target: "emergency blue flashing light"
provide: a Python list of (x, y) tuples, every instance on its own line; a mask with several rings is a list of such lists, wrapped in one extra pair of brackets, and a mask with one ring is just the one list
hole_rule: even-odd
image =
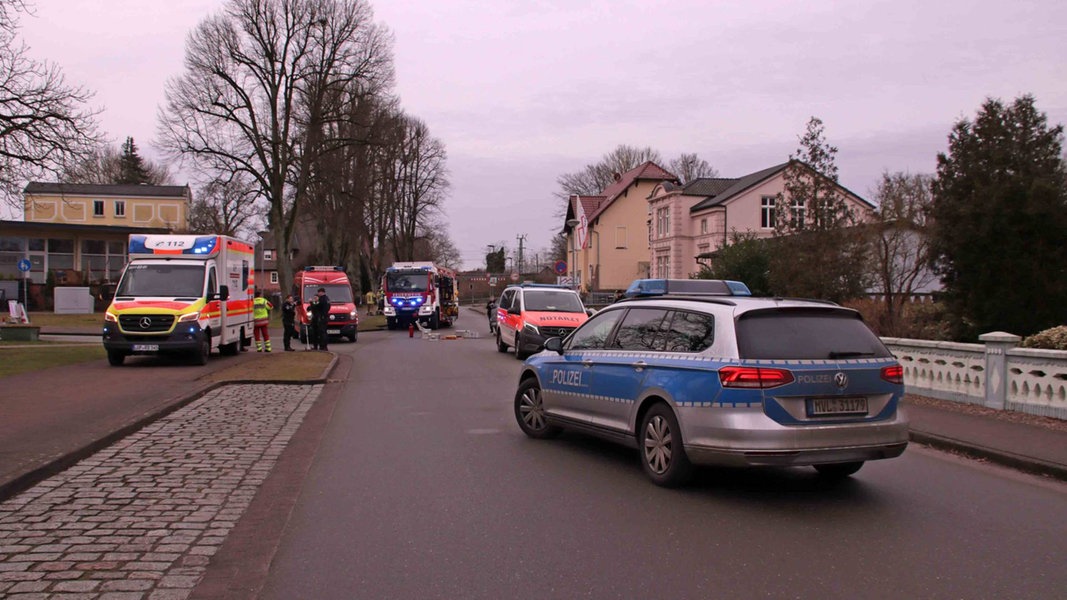
[(217, 244), (217, 237), (213, 236), (209, 236), (205, 237), (199, 237), (195, 239), (192, 251), (193, 254), (208, 254), (214, 251)]

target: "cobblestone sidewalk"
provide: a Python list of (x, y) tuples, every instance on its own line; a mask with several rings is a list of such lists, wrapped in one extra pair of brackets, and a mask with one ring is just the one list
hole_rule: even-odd
[(78, 598), (110, 600), (166, 600), (187, 598), (204, 573), (208, 562), (247, 507), (322, 390), (322, 386), (239, 385), (220, 388), (0, 505), (0, 598)]

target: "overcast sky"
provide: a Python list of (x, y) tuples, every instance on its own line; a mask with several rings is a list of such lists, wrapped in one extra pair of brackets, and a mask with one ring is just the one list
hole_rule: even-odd
[[(837, 147), (841, 184), (868, 198), (883, 171), (932, 172), (954, 121), (972, 117), (987, 96), (1009, 99), (1031, 92), (1053, 125), (1067, 121), (1067, 2), (1056, 0), (733, 1), (525, 0), (374, 0), (375, 17), (393, 32), (398, 91), (406, 111), (423, 119), (448, 148), (452, 187), (446, 209), (451, 234), (470, 269), (483, 265), (486, 244), (516, 246), (516, 235), (527, 234), (526, 247), (539, 252), (559, 228), (556, 177), (596, 161), (619, 144), (654, 147), (668, 160), (682, 152), (696, 152), (727, 177), (737, 177), (787, 160), (811, 115), (823, 119), (828, 140)], [(33, 0), (35, 15), (22, 18), (22, 37), (34, 57), (59, 63), (69, 80), (95, 90), (103, 128), (116, 143), (131, 134), (147, 156), (155, 158), (156, 119), (166, 80), (181, 73), (186, 34), (223, 0)]]

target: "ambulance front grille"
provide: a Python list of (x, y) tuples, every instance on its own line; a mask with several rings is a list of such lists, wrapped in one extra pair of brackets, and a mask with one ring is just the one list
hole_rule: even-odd
[(558, 337), (563, 338), (570, 334), (569, 333), (575, 329), (574, 327), (540, 327), (540, 331), (543, 336), (547, 338), (554, 337)]
[(122, 331), (132, 333), (161, 333), (170, 331), (173, 325), (175, 317), (171, 315), (145, 314), (136, 314), (132, 315), (123, 315), (119, 316), (119, 323)]

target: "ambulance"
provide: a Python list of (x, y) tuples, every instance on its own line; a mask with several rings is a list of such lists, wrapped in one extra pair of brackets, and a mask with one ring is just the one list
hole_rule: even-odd
[(106, 311), (103, 332), (103, 342), (111, 366), (120, 366), (129, 355), (184, 354), (191, 356), (197, 365), (206, 365), (210, 351), (217, 349), (223, 355), (235, 355), (252, 342), (254, 281), (253, 270), (254, 246), (247, 242), (223, 235), (151, 235), (131, 234), (129, 238), (128, 262), (116, 289), (114, 299)]

